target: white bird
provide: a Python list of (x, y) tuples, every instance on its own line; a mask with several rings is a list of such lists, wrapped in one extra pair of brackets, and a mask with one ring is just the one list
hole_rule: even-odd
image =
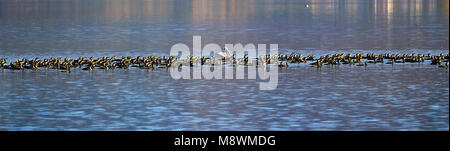
[(223, 57), (227, 58), (232, 57), (232, 55), (229, 51), (227, 47), (224, 47), (225, 52), (218, 52), (217, 54)]

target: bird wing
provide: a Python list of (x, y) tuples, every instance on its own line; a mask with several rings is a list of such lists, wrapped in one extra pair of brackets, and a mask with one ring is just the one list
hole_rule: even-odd
[(222, 52), (218, 52), (217, 54), (223, 57), (227, 56), (226, 53)]
[(225, 47), (225, 51), (227, 56), (230, 57), (231, 55), (231, 54), (228, 49), (229, 48)]

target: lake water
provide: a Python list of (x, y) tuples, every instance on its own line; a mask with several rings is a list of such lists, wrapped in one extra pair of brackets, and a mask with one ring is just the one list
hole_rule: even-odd
[[(366, 67), (344, 65), (336, 66), (326, 66), (319, 70), (306, 65), (292, 65), (287, 69), (279, 70), (278, 88), (270, 91), (258, 90), (260, 80), (173, 80), (166, 69), (159, 69), (150, 72), (137, 69), (106, 71), (100, 69), (89, 72), (76, 69), (69, 74), (50, 69), (16, 71), (0, 69), (0, 130), (444, 130), (449, 131), (449, 71), (426, 62), (422, 64), (370, 64)], [(278, 44), (281, 53), (296, 53), (320, 55), (339, 53), (428, 53), (435, 55), (449, 52), (449, 0), (308, 0), (164, 0), (0, 0), (0, 58), (35, 58), (94, 56), (131, 56), (168, 55), (172, 44), (181, 43), (192, 45), (192, 35), (201, 35), (203, 44), (216, 43), (222, 45), (232, 43)]]

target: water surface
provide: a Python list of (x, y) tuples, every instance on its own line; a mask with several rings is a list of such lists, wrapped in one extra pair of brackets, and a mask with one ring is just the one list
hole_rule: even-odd
[[(77, 69), (70, 73), (63, 73), (55, 70), (23, 71), (0, 70), (0, 130), (445, 130), (449, 130), (449, 74), (447, 70), (426, 64), (398, 64), (394, 65), (380, 64), (363, 67), (343, 65), (334, 67), (328, 66), (320, 70), (304, 65), (291, 65), (288, 70), (279, 70), (278, 89), (270, 91), (259, 91), (259, 80), (173, 80), (165, 69), (149, 72), (137, 69), (87, 72)], [(14, 60), (18, 58), (35, 58), (94, 56), (131, 56), (168, 55), (171, 46), (177, 43), (191, 44), (193, 35), (202, 35), (202, 43), (217, 43), (223, 45), (229, 43), (278, 43), (281, 53), (296, 53), (320, 55), (335, 53), (426, 53), (436, 54), (449, 52), (449, 0), (309, 0), (191, 0), (34, 0), (0, 0), (0, 56)]]

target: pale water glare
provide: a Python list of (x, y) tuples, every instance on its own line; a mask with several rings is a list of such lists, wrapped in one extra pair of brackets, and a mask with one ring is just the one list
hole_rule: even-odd
[[(365, 67), (343, 65), (339, 66), (326, 66), (320, 70), (304, 65), (293, 65), (279, 71), (278, 89), (271, 91), (259, 91), (259, 80), (173, 80), (165, 68), (150, 72), (137, 69), (106, 71), (100, 69), (89, 72), (76, 69), (70, 73), (64, 73), (54, 70), (25, 71), (0, 70), (0, 130), (445, 130), (449, 131), (449, 71), (426, 63), (422, 64), (378, 64)], [(449, 0), (246, 0), (0, 0), (0, 57), (12, 60), (20, 58), (80, 57), (168, 55), (171, 46), (177, 43), (192, 44), (192, 35), (202, 35), (202, 44), (217, 43), (222, 46), (228, 43), (278, 44), (281, 53), (296, 53), (320, 55), (336, 53), (386, 53), (413, 53), (432, 54), (449, 53)]]

